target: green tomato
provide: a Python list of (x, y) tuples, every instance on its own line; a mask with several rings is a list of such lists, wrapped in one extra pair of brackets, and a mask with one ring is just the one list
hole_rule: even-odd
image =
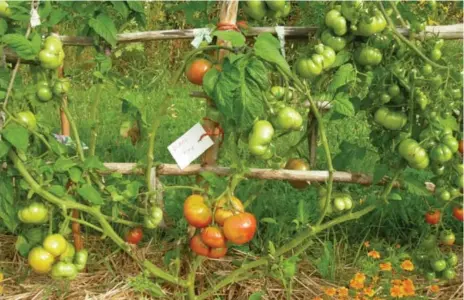
[(286, 1), (284, 0), (275, 0), (270, 1), (266, 1), (266, 5), (272, 10), (276, 11), (280, 11), (283, 12), (286, 4)]
[(451, 188), (449, 191), (452, 199), (457, 197), (462, 195), (461, 194), (461, 193), (459, 189), (455, 188)]
[(334, 50), (330, 47), (323, 44), (319, 44), (315, 46), (315, 50), (317, 54), (319, 54), (323, 56), (323, 69), (327, 69), (331, 67), (335, 61), (336, 57), (336, 54)]
[(311, 58), (302, 58), (297, 61), (295, 66), (296, 72), (298, 75), (304, 78), (311, 78), (318, 75), (322, 72), (323, 68), (322, 64), (320, 64), (316, 62)]
[(374, 15), (370, 17), (366, 18), (361, 18), (360, 22), (357, 25), (357, 29), (355, 32), (356, 35), (365, 36), (370, 36), (376, 33), (380, 33), (381, 32), (386, 28), (387, 23), (385, 19), (380, 11), (375, 11)]
[(450, 246), (453, 245), (456, 239), (456, 238), (455, 234), (451, 231), (449, 230), (445, 230), (447, 231), (442, 231), (440, 235), (440, 242), (444, 245)]
[(426, 22), (422, 22), (414, 21), (416, 22), (412, 22), (411, 26), (411, 30), (414, 32), (418, 33), (424, 31), (426, 27)]
[(266, 11), (267, 11), (265, 2), (260, 0), (251, 0), (253, 1), (248, 1), (240, 2), (244, 4), (243, 5), (244, 12), (250, 17), (255, 20), (262, 20), (266, 15)]
[(348, 195), (343, 198), (345, 204), (345, 208), (346, 210), (350, 210), (353, 206), (352, 200), (350, 196), (348, 196)]
[(49, 214), (49, 210), (48, 209), (43, 203), (37, 202), (33, 202), (24, 208), (19, 210), (18, 213), (18, 217), (21, 222), (29, 224), (42, 224), (48, 221)]
[(344, 198), (338, 197), (336, 197), (333, 202), (334, 207), (336, 211), (341, 211), (345, 210), (345, 203), (343, 199)]
[(446, 269), (446, 261), (443, 259), (439, 259), (431, 262), (431, 266), (434, 271), (436, 272), (440, 272)]
[(82, 249), (75, 254), (74, 261), (74, 265), (75, 265), (77, 270), (80, 271), (84, 270), (88, 260), (88, 253), (87, 249)]
[(251, 153), (258, 156), (262, 156), (266, 153), (270, 143), (274, 134), (274, 129), (271, 123), (265, 120), (260, 120), (255, 123), (253, 127), (252, 131), (249, 136), (249, 140), (248, 142), (250, 154)]
[(429, 75), (433, 73), (433, 67), (429, 64), (424, 64), (424, 66), (422, 68), (422, 74), (425, 75)]
[(277, 117), (275, 121), (275, 124), (276, 128), (284, 130), (294, 130), (296, 131), (300, 129), (303, 123), (303, 120), (300, 114), (294, 109), (290, 107), (284, 107), (286, 108), (280, 110), (277, 115)]
[(354, 58), (357, 63), (363, 66), (375, 66), (379, 64), (382, 60), (382, 54), (379, 49), (368, 46), (357, 48), (354, 54)]
[(46, 69), (56, 69), (62, 65), (63, 63), (64, 57), (64, 53), (62, 52), (54, 53), (50, 51), (46, 50), (41, 50), (39, 53), (39, 61), (41, 62), (41, 66)]
[(74, 258), (75, 252), (75, 248), (73, 244), (69, 242), (67, 242), (67, 246), (66, 251), (59, 256), (59, 260), (61, 261), (68, 262), (72, 262)]
[(52, 99), (53, 97), (52, 91), (47, 87), (42, 87), (37, 90), (37, 96), (40, 101), (46, 102)]
[(443, 82), (442, 76), (439, 74), (435, 75), (437, 76), (431, 78), (430, 81), (432, 88), (437, 88), (441, 86)]
[(454, 165), (454, 169), (456, 170), (459, 175), (463, 175), (464, 173), (464, 165), (463, 163), (459, 163), (459, 164)]
[(435, 42), (434, 49), (440, 49), (442, 48), (444, 44), (444, 40), (443, 39), (439, 39)]
[(453, 280), (456, 276), (456, 272), (452, 269), (449, 268), (445, 270), (442, 275), (444, 279), (449, 280)]
[(459, 143), (456, 138), (455, 139), (452, 135), (446, 134), (440, 141), (450, 149), (452, 153), (456, 153), (458, 151)]
[(464, 186), (464, 179), (463, 175), (460, 175), (456, 177), (455, 182), (456, 186), (460, 187), (458, 188), (463, 188)]
[(445, 172), (445, 166), (443, 165), (437, 164), (433, 164), (432, 167), (432, 172), (436, 175), (443, 175)]
[(152, 206), (149, 210), (148, 215), (144, 215), (144, 227), (148, 229), (156, 229), (163, 219), (163, 212), (161, 208), (156, 206)]
[(4, 18), (8, 18), (11, 17), (12, 13), (7, 2), (8, 1), (0, 0), (0, 17)]
[(289, 88), (288, 91), (285, 87), (277, 86), (273, 86), (270, 92), (272, 96), (273, 97), (278, 100), (282, 100), (286, 98), (285, 97), (289, 99), (293, 98), (293, 94), (291, 90)]
[(436, 192), (438, 198), (442, 201), (449, 201), (451, 199), (451, 195), (449, 191), (443, 188), (438, 188)]
[(53, 235), (49, 235), (44, 239), (43, 244), (44, 249), (50, 253), (54, 256), (57, 257), (66, 252), (68, 243), (64, 237), (60, 234), (51, 234)]
[(434, 281), (436, 278), (436, 273), (432, 271), (428, 272), (427, 271), (424, 275), (425, 279), (428, 281)]
[(451, 92), (452, 97), (457, 100), (461, 100), (462, 98), (462, 93), (461, 89), (452, 89)]
[(438, 162), (439, 163), (444, 163), (452, 159), (453, 154), (451, 150), (447, 146), (443, 144), (440, 144), (436, 146), (430, 151), (430, 158), (434, 161)]
[(400, 88), (397, 84), (393, 84), (389, 86), (388, 90), (388, 94), (392, 97), (396, 97), (400, 95), (401, 91), (400, 92)]
[(17, 114), (17, 118), (18, 118), (20, 123), (25, 127), (31, 130), (36, 130), (37, 128), (37, 122), (35, 116), (32, 112), (28, 111), (24, 111)]
[(347, 43), (347, 42), (346, 38), (337, 36), (333, 34), (332, 33), (330, 29), (327, 29), (322, 32), (321, 37), (321, 42), (330, 47), (335, 51), (340, 51), (346, 47)]
[(458, 257), (455, 253), (451, 252), (447, 257), (447, 265), (450, 266), (454, 267), (455, 266), (458, 264)]
[(380, 96), (380, 100), (382, 104), (385, 104), (391, 101), (391, 99), (390, 95), (386, 93), (382, 93)]
[(326, 14), (325, 19), (325, 24), (330, 28), (331, 28), (336, 35), (341, 36), (345, 35), (347, 32), (347, 23), (345, 18), (341, 15), (340, 11), (336, 10), (337, 9), (332, 9)]
[(384, 34), (379, 33), (375, 33), (377, 34), (373, 34), (369, 39), (369, 42), (372, 47), (379, 49), (387, 49), (390, 47), (391, 43), (391, 38)]
[(374, 116), (374, 118), (375, 122), (390, 130), (399, 130), (404, 127), (407, 122), (407, 117), (404, 113), (400, 112), (395, 112), (391, 111), (386, 107), (380, 107), (376, 112)]
[(44, 274), (49, 272), (52, 268), (52, 266), (54, 262), (54, 256), (49, 252), (43, 248), (39, 246), (34, 248), (29, 252), (28, 257), (28, 261), (29, 265), (33, 270), (35, 272), (40, 274)]
[(78, 271), (75, 265), (71, 263), (61, 261), (59, 262), (58, 262), (53, 266), (51, 271), (51, 275), (53, 279), (66, 279), (70, 280), (75, 279), (78, 273)]
[(342, 1), (341, 6), (341, 11), (344, 17), (349, 21), (355, 24), (358, 19), (363, 5), (363, 1), (361, 0), (356, 0), (354, 1)]
[(61, 78), (56, 81), (53, 86), (53, 92), (55, 95), (60, 96), (67, 94), (69, 91), (71, 83), (69, 79), (67, 78)]
[(437, 245), (437, 240), (435, 235), (428, 235), (423, 241), (422, 239), (421, 245), (424, 249), (429, 250), (434, 249)]

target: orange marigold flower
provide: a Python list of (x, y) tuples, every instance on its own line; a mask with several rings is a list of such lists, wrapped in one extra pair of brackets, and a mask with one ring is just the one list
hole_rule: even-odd
[(375, 293), (375, 291), (371, 288), (373, 287), (366, 287), (365, 289), (364, 287), (363, 293), (368, 296), (371, 297), (373, 297)]
[(401, 263), (401, 268), (404, 270), (408, 271), (412, 271), (414, 270), (414, 266), (412, 262), (410, 261), (412, 260), (406, 260)]
[(393, 297), (397, 297), (402, 298), (404, 295), (404, 291), (402, 286), (398, 285), (394, 285), (394, 286), (390, 288), (390, 295)]
[(431, 285), (429, 288), (429, 290), (433, 293), (438, 293), (440, 291), (440, 287), (437, 285)]
[(343, 297), (348, 297), (348, 294), (349, 290), (345, 287), (339, 287), (337, 293), (338, 291), (338, 296)]
[(380, 263), (379, 266), (382, 271), (390, 271), (392, 270), (392, 266), (390, 262), (386, 262), (388, 263)]
[(394, 285), (402, 285), (402, 281), (398, 279), (394, 279), (390, 282)]
[(327, 287), (329, 288), (324, 288), (324, 293), (329, 296), (333, 296), (335, 295), (337, 291), (336, 289), (332, 287)]
[(415, 294), (415, 287), (413, 281), (410, 279), (405, 279), (404, 281), (403, 279), (403, 284), (404, 292), (405, 296), (414, 296)]
[(362, 244), (367, 248), (371, 247), (370, 246), (370, 241), (366, 241)]
[(368, 252), (368, 256), (373, 258), (375, 259), (379, 259), (380, 257), (380, 256), (379, 252), (378, 252), (374, 250)]
[(322, 300), (324, 299), (318, 296), (315, 297), (311, 300)]
[(357, 290), (360, 289), (362, 289), (364, 287), (364, 283), (353, 279), (350, 282), (350, 287)]
[(365, 274), (360, 272), (358, 272), (354, 275), (353, 280), (361, 283), (365, 283), (364, 282), (366, 278)]

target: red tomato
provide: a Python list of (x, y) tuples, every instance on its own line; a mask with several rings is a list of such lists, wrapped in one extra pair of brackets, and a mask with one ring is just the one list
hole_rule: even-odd
[(211, 248), (208, 257), (211, 258), (217, 258), (215, 259), (221, 258), (225, 256), (227, 252), (227, 248), (225, 247), (223, 248)]
[(184, 211), (184, 216), (189, 224), (197, 228), (202, 228), (207, 226), (211, 223), (212, 219), (212, 214), (211, 210), (204, 202), (204, 198), (199, 195), (191, 195), (185, 200), (184, 204), (183, 213)]
[(234, 215), (235, 214), (244, 212), (244, 207), (241, 201), (237, 198), (233, 196), (232, 196), (229, 202), (227, 198), (227, 197), (222, 198), (218, 201), (216, 205), (215, 218), (215, 222), (221, 226), (223, 226), (226, 219)]
[(212, 66), (211, 62), (205, 59), (196, 59), (187, 67), (186, 71), (186, 75), (189, 81), (194, 84), (198, 85), (202, 85), (204, 75), (209, 71)]
[(222, 248), (226, 247), (226, 241), (224, 236), (220, 228), (211, 226), (209, 226), (201, 231), (201, 238), (204, 243), (208, 246), (214, 248)]
[(464, 221), (463, 210), (463, 209), (464, 208), (460, 207), (457, 206), (453, 208), (453, 215), (456, 219), (460, 221)]
[(195, 235), (190, 241), (190, 247), (192, 251), (199, 255), (204, 256), (208, 256), (210, 253), (210, 248), (202, 242), (200, 235)]
[(463, 154), (464, 148), (464, 140), (460, 140), (459, 143), (458, 149), (461, 154)]
[(431, 210), (433, 211), (428, 211), (425, 215), (425, 221), (429, 224), (434, 225), (439, 223), (441, 218), (441, 214), (439, 210)]
[(224, 224), (224, 234), (227, 240), (231, 241), (232, 243), (240, 245), (249, 242), (253, 237), (255, 233), (257, 224), (255, 217), (252, 214), (244, 212), (246, 213), (240, 213), (231, 217), (227, 218)]
[(141, 240), (143, 236), (143, 232), (141, 227), (138, 227), (130, 229), (126, 235), (126, 242), (130, 244), (138, 244)]

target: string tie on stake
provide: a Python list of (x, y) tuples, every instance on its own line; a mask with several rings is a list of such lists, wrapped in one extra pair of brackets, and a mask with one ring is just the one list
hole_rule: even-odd
[(275, 26), (275, 30), (278, 38), (280, 42), (281, 49), (281, 53), (284, 58), (285, 58), (285, 30), (283, 26)]
[(219, 31), (232, 30), (239, 32), (241, 32), (240, 31), (236, 24), (232, 23), (221, 22), (216, 25), (216, 29)]
[(41, 24), (40, 16), (37, 9), (39, 2), (40, 1), (36, 1), (32, 7), (30, 13), (31, 18), (30, 19), (30, 24), (33, 29)]
[(194, 48), (198, 48), (204, 39), (208, 44), (212, 42), (211, 31), (213, 31), (209, 28), (196, 28), (198, 29), (193, 29), (194, 38), (191, 44)]

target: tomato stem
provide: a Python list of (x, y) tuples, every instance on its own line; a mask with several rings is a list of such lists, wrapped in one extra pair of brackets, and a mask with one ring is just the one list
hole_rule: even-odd
[(100, 102), (103, 84), (102, 82), (98, 82), (96, 86), (96, 90), (95, 94), (90, 111), (91, 131), (89, 146), (89, 156), (95, 156), (95, 153), (98, 133), (97, 133), (99, 125), (99, 115), (97, 114), (98, 110), (98, 106)]

